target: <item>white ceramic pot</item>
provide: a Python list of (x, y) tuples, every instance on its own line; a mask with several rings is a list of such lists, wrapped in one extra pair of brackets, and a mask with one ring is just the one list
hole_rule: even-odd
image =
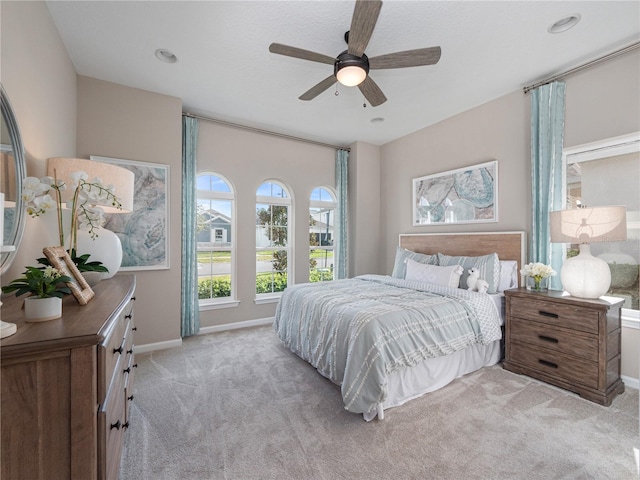
[(32, 296), (26, 298), (24, 302), (25, 320), (28, 322), (38, 322), (51, 320), (59, 318), (62, 316), (62, 299), (58, 297), (43, 298)]

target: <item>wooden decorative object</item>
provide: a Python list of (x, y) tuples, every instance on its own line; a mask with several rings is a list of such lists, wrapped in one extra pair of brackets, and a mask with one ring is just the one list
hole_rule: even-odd
[(79, 304), (85, 305), (93, 298), (95, 294), (72, 260), (66, 250), (60, 245), (55, 247), (44, 247), (43, 252), (53, 266), (59, 270), (62, 274), (70, 277), (72, 281), (66, 283)]

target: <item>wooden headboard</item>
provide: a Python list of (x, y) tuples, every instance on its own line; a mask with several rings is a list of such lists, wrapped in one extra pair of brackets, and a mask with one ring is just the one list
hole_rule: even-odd
[[(526, 232), (518, 231), (514, 232), (452, 233), (416, 234), (399, 234), (399, 246), (418, 253), (431, 254), (441, 253), (452, 256), (479, 256), (496, 252), (500, 260), (514, 260), (518, 262), (518, 273), (526, 261)], [(519, 283), (522, 284), (522, 278)]]

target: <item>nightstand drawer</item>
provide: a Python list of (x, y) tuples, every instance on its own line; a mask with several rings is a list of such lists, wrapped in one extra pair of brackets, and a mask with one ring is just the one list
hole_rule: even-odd
[(523, 343), (531, 344), (532, 346), (539, 347), (569, 355), (573, 355), (594, 362), (598, 362), (598, 337), (588, 334), (564, 330), (548, 326), (548, 325), (521, 319), (522, 318), (511, 318), (510, 340)]
[(581, 359), (567, 356), (554, 352), (543, 349), (532, 349), (528, 346), (514, 342), (510, 345), (511, 355), (511, 361), (526, 367), (569, 382), (573, 384), (579, 384), (594, 389), (598, 388), (598, 364)]
[(592, 309), (578, 307), (570, 304), (564, 304), (556, 302), (551, 302), (534, 299), (525, 299), (518, 297), (512, 297), (510, 304), (510, 309), (509, 314), (513, 317), (518, 317), (555, 326), (563, 327), (575, 330), (594, 334), (598, 335), (599, 316), (598, 312)]

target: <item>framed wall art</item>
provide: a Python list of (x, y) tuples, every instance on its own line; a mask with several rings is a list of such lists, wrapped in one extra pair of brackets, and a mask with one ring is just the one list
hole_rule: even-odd
[(123, 258), (119, 271), (154, 270), (169, 268), (169, 186), (170, 170), (169, 165), (97, 156), (91, 155), (90, 159), (96, 161), (115, 164), (134, 172), (134, 187), (133, 210), (129, 213), (115, 213), (105, 214), (105, 228), (115, 233), (121, 240), (123, 252)]
[(498, 222), (498, 161), (489, 162), (421, 177), (413, 179), (413, 226), (469, 223)]

